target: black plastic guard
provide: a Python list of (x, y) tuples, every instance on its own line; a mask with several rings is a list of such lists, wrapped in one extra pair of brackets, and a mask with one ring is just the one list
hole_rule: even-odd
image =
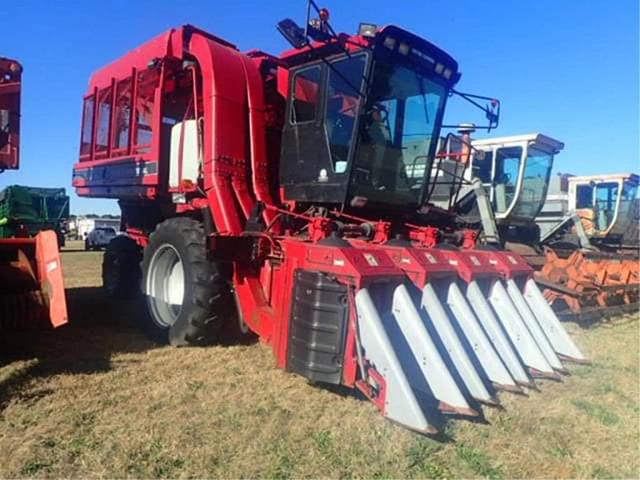
[(288, 361), (287, 370), (300, 374), (313, 381), (334, 384), (341, 384), (345, 340), (349, 313), (347, 287), (325, 274), (318, 272), (298, 270), (295, 275), (295, 283), (290, 322), (288, 345)]

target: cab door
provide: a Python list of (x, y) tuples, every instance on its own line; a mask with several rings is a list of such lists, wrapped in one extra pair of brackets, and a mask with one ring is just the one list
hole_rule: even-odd
[(329, 179), (327, 167), (329, 154), (326, 144), (323, 126), (323, 115), (324, 85), (326, 73), (324, 65), (315, 64), (292, 71), (289, 89), (289, 96), (283, 132), (280, 173), (280, 184), (284, 188), (285, 200), (312, 201), (317, 200), (317, 190), (313, 187), (319, 183), (327, 184)]
[(345, 201), (348, 186), (349, 170), (354, 147), (362, 98), (361, 92), (367, 59), (365, 54), (337, 57), (327, 63), (308, 65), (293, 70), (290, 74), (289, 96), (282, 141), (280, 180), (286, 200), (339, 204)]

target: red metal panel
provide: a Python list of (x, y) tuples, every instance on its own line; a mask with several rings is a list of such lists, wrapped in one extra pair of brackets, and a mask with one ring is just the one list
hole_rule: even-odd
[[(247, 143), (249, 136), (246, 113), (247, 107), (245, 74), (241, 54), (200, 34), (193, 34), (189, 50), (197, 59), (201, 70), (203, 81), (204, 125), (204, 165), (205, 187), (217, 229), (222, 234), (238, 235), (242, 232), (244, 221), (249, 215), (255, 202), (249, 189), (248, 181), (246, 177)], [(236, 205), (240, 206), (240, 212)]]
[(440, 249), (404, 247), (397, 247), (385, 245), (381, 245), (379, 248), (383, 249), (394, 262), (396, 266), (405, 272), (405, 273), (418, 288), (423, 288), (426, 283), (435, 279), (447, 277), (455, 277), (457, 273), (455, 266), (450, 263), (448, 258), (444, 255)]
[[(269, 205), (275, 204), (270, 191), (270, 182), (269, 165), (267, 155), (267, 138), (265, 118), (266, 114), (263, 81), (257, 66), (250, 58), (243, 56), (242, 60), (247, 84), (247, 91), (249, 111), (249, 129), (251, 152), (252, 185), (257, 200)], [(277, 213), (266, 208), (262, 214), (266, 224), (271, 224)]]
[(41, 232), (35, 237), (36, 247), (36, 257), (40, 287), (47, 297), (49, 302), (49, 312), (51, 324), (56, 327), (66, 324), (68, 320), (61, 261), (57, 241), (56, 233), (50, 230)]
[(480, 278), (496, 278), (497, 276), (495, 265), (487, 255), (487, 251), (471, 250), (448, 250), (442, 249), (441, 252), (448, 260), (451, 265), (455, 267), (460, 277), (466, 282), (470, 282), (475, 279)]
[(168, 57), (182, 58), (182, 47), (181, 43), (184, 26), (179, 28), (171, 29), (161, 34), (108, 65), (96, 71), (90, 79), (89, 90), (96, 88), (104, 88), (110, 85), (113, 78), (122, 79), (131, 75), (133, 68), (140, 70), (145, 70), (148, 66), (149, 62), (154, 59), (162, 59)]

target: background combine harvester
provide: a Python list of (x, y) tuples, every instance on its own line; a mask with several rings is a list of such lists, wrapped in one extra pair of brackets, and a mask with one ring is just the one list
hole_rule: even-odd
[[(0, 328), (23, 328), (41, 324), (49, 324), (59, 326), (67, 322), (66, 304), (56, 232), (48, 230), (37, 233), (34, 238), (30, 238), (27, 229), (19, 229), (12, 238), (0, 238)], [(17, 169), (19, 165), (20, 101), (22, 67), (18, 62), (0, 57), (0, 173), (6, 169)], [(8, 219), (0, 228), (3, 232), (8, 226)], [(3, 211), (9, 203), (3, 203)], [(6, 218), (6, 213), (0, 217)]]
[[(553, 250), (547, 250), (547, 261), (540, 273), (540, 278), (563, 284), (560, 290), (549, 285), (544, 292), (550, 303), (567, 307), (572, 318), (593, 320), (605, 315), (637, 311), (639, 307), (640, 281), (640, 206), (638, 196), (638, 176), (630, 173), (587, 176), (559, 176), (552, 182), (547, 202), (536, 220), (541, 229), (542, 242), (550, 244)], [(590, 242), (583, 248), (575, 248), (581, 243), (576, 240), (583, 232)], [(563, 213), (565, 218), (554, 224), (554, 214)], [(569, 215), (575, 220), (570, 223), (565, 220)]]
[[(564, 176), (550, 179), (554, 157), (564, 146), (561, 142), (540, 134), (530, 134), (471, 141), (469, 160), (456, 202), (456, 210), (471, 221), (482, 223), (489, 234), (485, 240), (520, 254), (537, 270), (535, 277), (544, 290), (544, 295), (562, 318), (584, 320), (596, 318), (638, 308), (639, 269), (638, 262), (638, 208), (637, 195), (638, 177), (632, 174), (583, 177)], [(485, 214), (484, 222), (479, 220), (481, 210), (475, 200), (476, 191), (471, 183), (471, 178), (478, 178), (488, 195), (495, 221)]]
[[(564, 360), (584, 360), (533, 282), (531, 268), (516, 254), (474, 249), (474, 233), (452, 227), (441, 231), (429, 225), (437, 217), (428, 203), (431, 169), (447, 98), (460, 78), (456, 61), (434, 45), (396, 26), (361, 25), (357, 35), (334, 34), (325, 9), (302, 29), (288, 18), (277, 26), (294, 48), (277, 58), (258, 50), (241, 53), (230, 42), (188, 25), (171, 30), (93, 74), (84, 102), (79, 163), (74, 166), (73, 183), (80, 196), (118, 198), (126, 235), (113, 239), (104, 256), (103, 277), (105, 290), (116, 297), (136, 295), (142, 285), (142, 313), (149, 333), (176, 346), (213, 343), (224, 326), (252, 331), (274, 350), (278, 366), (320, 383), (344, 385), (359, 389), (390, 419), (418, 432), (435, 433), (444, 413), (478, 415), (479, 403), (497, 404), (496, 389), (521, 392), (538, 377), (559, 379)], [(493, 128), (499, 104), (493, 100), (485, 110)], [(480, 98), (461, 94), (464, 99), (478, 103)]]
[(65, 193), (65, 188), (44, 188), (13, 185), (6, 188), (0, 192), (0, 238), (7, 238), (25, 236), (34, 237), (40, 232), (46, 230), (53, 230), (56, 234), (59, 247), (63, 247), (65, 243), (65, 234), (69, 217), (69, 198)]

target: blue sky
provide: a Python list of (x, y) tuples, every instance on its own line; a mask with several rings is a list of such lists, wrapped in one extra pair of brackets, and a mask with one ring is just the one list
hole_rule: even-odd
[[(337, 31), (354, 32), (361, 21), (402, 26), (432, 41), (457, 59), (463, 74), (459, 89), (500, 98), (503, 107), (500, 126), (495, 135), (541, 132), (565, 142), (565, 150), (557, 157), (555, 171), (585, 174), (639, 170), (639, 41), (637, 0), (533, 0), (529, 1), (481, 0), (374, 0), (367, 2), (318, 1), (330, 9), (332, 24)], [(255, 0), (215, 1), (133, 0), (92, 1), (22, 1), (3, 5), (3, 28), (0, 55), (19, 59), (24, 67), (21, 170), (0, 174), (0, 187), (15, 183), (42, 186), (70, 186), (72, 166), (77, 156), (82, 95), (93, 71), (168, 28), (189, 22), (235, 43), (242, 50), (257, 48), (276, 54), (287, 46), (275, 29), (276, 21), (289, 16), (302, 24), (305, 12), (305, 0), (268, 2)], [(114, 201), (81, 199), (72, 194), (72, 213), (117, 213), (117, 206)], [(452, 105), (447, 119), (451, 124), (468, 121), (472, 112)]]

